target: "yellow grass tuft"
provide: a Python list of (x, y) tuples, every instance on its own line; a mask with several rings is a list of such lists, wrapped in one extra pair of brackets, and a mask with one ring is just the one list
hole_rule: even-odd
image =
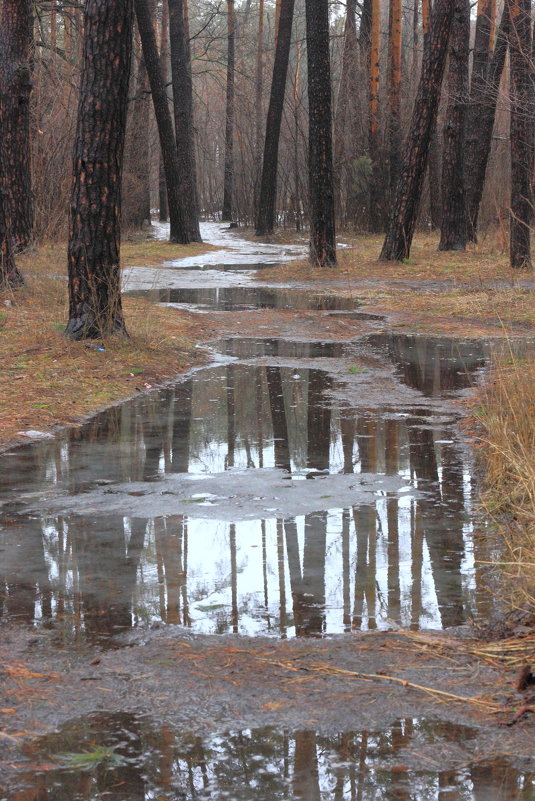
[(498, 522), (506, 548), (506, 554), (502, 566), (511, 594), (511, 604), (518, 607), (527, 605), (535, 609), (535, 354), (517, 356), (509, 348), (493, 365), (488, 381), (481, 389), (473, 413), (483, 430), (480, 439), (486, 474), (486, 487), (484, 502), (489, 512)]

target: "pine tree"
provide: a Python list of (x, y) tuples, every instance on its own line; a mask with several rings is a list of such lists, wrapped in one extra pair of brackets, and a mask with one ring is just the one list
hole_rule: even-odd
[(84, 21), (84, 49), (74, 155), (74, 174), (71, 201), (68, 253), (69, 283), (69, 318), (65, 334), (73, 339), (99, 338), (115, 332), (126, 333), (122, 311), (120, 281), (120, 229), (121, 183), (132, 44), (133, 0), (86, 0)]

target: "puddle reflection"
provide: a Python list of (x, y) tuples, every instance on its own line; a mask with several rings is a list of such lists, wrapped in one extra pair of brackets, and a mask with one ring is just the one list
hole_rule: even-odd
[(117, 801), (160, 799), (228, 799), (232, 801), (383, 801), (445, 801), (452, 798), (461, 801), (528, 801), (535, 792), (535, 775), (530, 772), (519, 772), (503, 757), (471, 764), (471, 743), (477, 732), (467, 727), (430, 719), (403, 718), (380, 731), (366, 730), (345, 732), (327, 738), (311, 729), (292, 732), (269, 728), (232, 731), (203, 738), (194, 734), (185, 735), (149, 719), (128, 714), (115, 715), (97, 713), (66, 725), (59, 733), (43, 737), (25, 751), (32, 768), (19, 764), (20, 774), (0, 793), (1, 801), (99, 801), (110, 797)]
[[(454, 440), (450, 419), (426, 407), (401, 415), (331, 403), (330, 394), (338, 380), (322, 369), (232, 364), (197, 372), (189, 381), (105, 412), (82, 429), (50, 441), (19, 448), (3, 458), (4, 479), (0, 497), (0, 616), (16, 621), (57, 626), (66, 638), (86, 634), (106, 637), (123, 630), (157, 621), (184, 625), (206, 633), (272, 634), (284, 637), (389, 627), (393, 623), (415, 629), (453, 626), (487, 613), (488, 599), (476, 563), (489, 561), (480, 540), (472, 538), (474, 516), (471, 455)], [(206, 480), (223, 473), (247, 486), (260, 468), (284, 470), (288, 481), (277, 484), (280, 512), (260, 496), (253, 498), (263, 511), (247, 514), (247, 501), (228, 491), (224, 499), (205, 492)], [(27, 509), (52, 495), (73, 498), (84, 514), (28, 514)], [(362, 474), (370, 488), (369, 503), (339, 502), (337, 483)], [(180, 514), (158, 511), (172, 493), (172, 476), (197, 482)], [(314, 492), (309, 513), (292, 513), (292, 498), (298, 498), (303, 482)], [(447, 373), (446, 389), (465, 385), (466, 370)], [(133, 516), (128, 505), (149, 495), (150, 510)], [(397, 492), (382, 488), (391, 476), (402, 481)], [(410, 372), (412, 384), (427, 381), (423, 370)], [(98, 507), (113, 501), (116, 492), (119, 499), (105, 515)], [(322, 344), (311, 345), (311, 352), (323, 356)], [(218, 518), (218, 508), (236, 512)], [(482, 364), (478, 355), (470, 370)], [(440, 385), (434, 374), (434, 394)], [(275, 346), (263, 343), (267, 353)]]
[(146, 297), (154, 302), (193, 305), (210, 310), (231, 311), (254, 309), (277, 309), (326, 311), (345, 310), (354, 310), (357, 304), (352, 298), (341, 297), (333, 295), (319, 295), (304, 291), (255, 286), (251, 287), (153, 288), (155, 289), (128, 291), (124, 294), (140, 297)]

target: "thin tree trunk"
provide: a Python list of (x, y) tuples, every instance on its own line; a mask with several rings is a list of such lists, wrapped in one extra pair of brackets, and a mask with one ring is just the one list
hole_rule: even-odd
[(235, 19), (234, 0), (227, 0), (227, 68), (226, 91), (225, 139), (224, 180), (222, 215), (222, 221), (232, 221), (233, 208), (234, 160), (233, 156), (234, 122), (235, 69)]
[[(467, 124), (467, 181), (469, 182), (474, 167), (472, 150), (477, 145), (480, 136), (479, 125), (479, 117), (481, 110), (481, 106), (489, 102), (489, 92), (490, 88), (487, 83), (491, 45), (491, 9), (496, 0), (478, 0), (473, 53), (473, 60), (470, 89), (470, 106)], [(468, 214), (468, 235), (469, 241), (477, 241), (477, 220), (472, 220), (470, 208), (467, 204)], [(470, 199), (469, 191), (467, 197), (468, 203)]]
[(336, 254), (332, 146), (331, 90), (329, 44), (329, 20), (328, 7), (324, 0), (306, 0), (306, 25), (309, 111), (309, 171), (310, 205), (310, 261), (313, 266), (327, 267), (336, 265)]
[(4, 203), (13, 249), (17, 252), (28, 246), (32, 239), (33, 225), (33, 209), (31, 179), (30, 114), (30, 98), (32, 87), (33, 29), (33, 5), (31, 0), (2, 0), (0, 8), (0, 126), (2, 134), (3, 168), (3, 179), (0, 188), (4, 194)]
[(490, 61), (484, 87), (472, 82), (470, 102), (466, 127), (465, 148), (465, 181), (468, 235), (469, 241), (477, 241), (477, 232), (479, 213), (484, 187), (486, 171), (491, 148), (492, 134), (494, 126), (499, 88), (507, 54), (510, 27), (509, 8), (506, 2), (503, 12), (492, 57)]
[(372, 0), (371, 17), (371, 38), (369, 76), (369, 155), (371, 162), (371, 174), (369, 184), (369, 215), (370, 229), (374, 232), (380, 232), (383, 228), (383, 185), (380, 149), (379, 112), (380, 62), (380, 27), (381, 5), (380, 0)]
[(396, 187), (400, 169), (401, 147), (402, 132), (401, 127), (401, 90), (402, 40), (402, 5), (401, 0), (390, 0), (390, 54), (389, 109), (389, 176), (390, 188), (393, 194)]
[(299, 149), (299, 139), (300, 131), (299, 108), (300, 74), (301, 58), (301, 47), (297, 43), (296, 52), (296, 58), (294, 82), (293, 93), (293, 157), (294, 187), (294, 198), (293, 202), (295, 218), (295, 223), (296, 231), (301, 231), (301, 203)]
[(71, 203), (68, 256), (69, 278), (69, 319), (65, 333), (73, 339), (98, 338), (115, 332), (126, 333), (121, 304), (119, 253), (120, 237), (121, 180), (132, 44), (133, 0), (86, 0), (84, 24), (85, 36), (74, 158), (74, 176)]
[(510, 124), (511, 168), (510, 264), (513, 269), (532, 269), (530, 241), (533, 218), (532, 174), (533, 170), (533, 86), (530, 59), (532, 45), (531, 22), (531, 0), (506, 0), (509, 7), (511, 25), (510, 40), (511, 81), (510, 90), (511, 109)]
[(470, 9), (469, 0), (456, 0), (450, 40), (449, 67), (447, 86), (448, 104), (443, 134), (444, 138), (442, 161), (442, 205), (440, 250), (466, 250), (467, 228), (464, 181), (464, 139), (468, 97), (469, 44), (470, 34)]
[[(168, 67), (169, 51), (169, 8), (167, 2), (163, 2), (161, 9), (160, 50), (160, 70), (164, 88), (167, 84), (169, 71)], [(169, 207), (168, 203), (166, 181), (164, 159), (160, 148), (159, 167), (159, 218), (160, 222), (167, 222), (169, 217)]]
[(122, 223), (125, 228), (141, 229), (145, 221), (150, 222), (150, 180), (149, 139), (150, 99), (147, 74), (139, 40), (137, 35), (135, 45), (139, 60), (135, 86), (135, 96), (128, 118), (123, 176), (123, 196)]
[(168, 0), (171, 50), (171, 63), (173, 90), (175, 129), (180, 175), (179, 191), (182, 205), (184, 224), (189, 241), (201, 242), (199, 226), (195, 172), (193, 123), (193, 101), (191, 69), (185, 23), (185, 7), (184, 0)]
[(274, 225), (276, 193), (277, 187), (277, 172), (279, 143), (289, 59), (294, 8), (294, 0), (282, 0), (280, 14), (269, 105), (266, 126), (266, 131), (256, 230), (256, 236), (263, 236), (272, 232)]
[(347, 212), (349, 196), (351, 192), (352, 162), (356, 155), (355, 151), (356, 135), (356, 103), (358, 91), (357, 82), (357, 65), (356, 0), (348, 0), (346, 7), (346, 14), (344, 34), (344, 45), (340, 81), (336, 106), (334, 129), (334, 169), (336, 193), (336, 204), (338, 212), (338, 219), (345, 223), (348, 217)]
[(388, 230), (380, 257), (382, 261), (403, 260), (409, 257), (427, 161), (430, 142), (436, 122), (442, 82), (448, 47), (455, 0), (436, 0), (432, 14), (430, 29), (424, 51), (422, 66), (422, 73), (414, 108), (410, 132), (404, 147), (403, 165), (396, 192)]
[(159, 136), (162, 157), (165, 171), (170, 221), (170, 241), (186, 244), (190, 241), (185, 226), (179, 189), (180, 183), (180, 175), (178, 158), (172, 120), (169, 108), (166, 88), (160, 69), (160, 62), (151, 12), (148, 0), (135, 0), (136, 17), (141, 39), (145, 64), (149, 79)]
[[(260, 173), (260, 167), (262, 155), (262, 107), (263, 85), (264, 55), (264, 0), (259, 0), (258, 9), (258, 21), (257, 46), (255, 72), (255, 167)], [(256, 174), (256, 180), (258, 180), (258, 175)]]

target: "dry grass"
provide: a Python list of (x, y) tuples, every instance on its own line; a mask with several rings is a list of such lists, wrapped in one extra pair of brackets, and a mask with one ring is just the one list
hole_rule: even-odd
[(324, 270), (312, 270), (306, 260), (296, 261), (262, 272), (261, 280), (322, 280), (347, 282), (348, 290), (358, 294), (359, 298), (384, 311), (409, 312), (420, 315), (420, 323), (427, 318), (436, 322), (440, 317), (459, 320), (517, 324), (527, 328), (533, 327), (534, 319), (533, 291), (522, 286), (520, 280), (534, 278), (533, 274), (511, 270), (499, 238), (489, 236), (480, 246), (472, 246), (465, 252), (441, 252), (437, 251), (438, 239), (437, 234), (420, 234), (415, 237), (410, 259), (405, 263), (386, 263), (377, 261), (383, 238), (378, 236), (365, 235), (348, 239), (348, 248), (338, 249), (338, 267)]
[(516, 356), (511, 350), (498, 359), (492, 368), (488, 381), (481, 389), (473, 413), (483, 430), (480, 439), (485, 468), (486, 486), (484, 501), (487, 509), (499, 525), (506, 547), (502, 568), (507, 578), (506, 584), (511, 593), (511, 607), (529, 607), (535, 610), (535, 353), (524, 357)]
[[(365, 278), (384, 278), (404, 280), (419, 279), (446, 281), (463, 284), (467, 282), (482, 282), (489, 279), (505, 280), (514, 286), (519, 276), (518, 271), (510, 270), (507, 250), (503, 249), (501, 241), (493, 236), (486, 237), (480, 245), (472, 245), (464, 252), (450, 251), (441, 253), (437, 249), (439, 240), (437, 233), (420, 233), (415, 236), (410, 258), (404, 262), (379, 262), (378, 258), (384, 239), (382, 235), (365, 235), (340, 237), (347, 247), (337, 249), (338, 263), (336, 267), (317, 271), (318, 276)], [(285, 277), (311, 277), (311, 268), (307, 260), (291, 262), (283, 267), (272, 270), (275, 275), (283, 273)], [(283, 242), (291, 241), (287, 234), (282, 238)], [(276, 236), (271, 241), (280, 241)]]
[[(26, 278), (26, 287), (16, 292), (0, 292), (0, 443), (0, 447), (20, 437), (19, 432), (31, 429), (47, 430), (57, 425), (75, 423), (91, 412), (172, 378), (203, 356), (195, 347), (198, 340), (208, 336), (206, 322), (198, 316), (155, 305), (143, 299), (123, 298), (123, 306), (130, 339), (112, 337), (104, 343), (72, 343), (63, 336), (67, 315), (67, 286), (65, 278), (65, 247), (47, 245), (36, 252), (25, 254), (18, 262)], [(143, 247), (153, 247), (155, 264), (165, 243), (147, 243)], [(178, 251), (190, 251), (191, 247), (171, 246)], [(135, 246), (134, 261), (140, 252)]]

